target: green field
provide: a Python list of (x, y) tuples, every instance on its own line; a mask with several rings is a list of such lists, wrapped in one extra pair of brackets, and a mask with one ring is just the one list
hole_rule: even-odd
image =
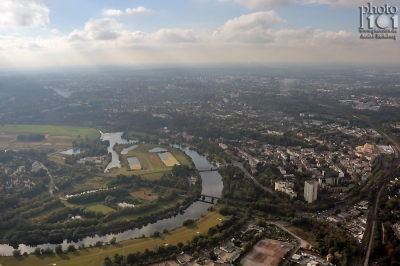
[(116, 210), (107, 206), (103, 205), (103, 201), (87, 203), (85, 204), (76, 204), (68, 203), (67, 201), (63, 201), (63, 203), (67, 206), (71, 207), (78, 206), (83, 206), (93, 211), (99, 211), (105, 213), (105, 214), (111, 212)]
[(54, 135), (65, 136), (77, 137), (79, 135), (84, 139), (86, 135), (90, 139), (94, 140), (100, 137), (99, 131), (93, 128), (76, 126), (63, 126), (41, 125), (5, 125), (0, 127), (0, 132), (9, 133), (18, 133), (22, 134), (31, 133), (50, 134)]
[(33, 255), (16, 257), (0, 257), (0, 264), (4, 266), (12, 265), (25, 266), (34, 266), (53, 265), (53, 264), (66, 266), (85, 265), (101, 265), (106, 256), (113, 257), (115, 253), (124, 254), (134, 253), (137, 251), (143, 252), (147, 248), (152, 249), (156, 246), (166, 244), (172, 244), (176, 245), (179, 242), (186, 243), (186, 241), (191, 239), (198, 232), (202, 234), (207, 232), (209, 228), (221, 223), (221, 220), (225, 217), (215, 212), (208, 212), (205, 216), (189, 227), (181, 227), (174, 230), (169, 233), (156, 238), (135, 239), (124, 241), (111, 245), (93, 248), (89, 248), (65, 254), (42, 255), (38, 256)]
[(155, 208), (153, 208), (145, 212), (143, 212), (139, 214), (126, 215), (117, 217), (116, 220), (129, 219), (134, 219), (140, 216), (150, 215), (157, 212), (167, 208), (172, 207), (176, 205), (176, 203), (180, 203), (183, 201), (180, 199), (176, 199), (169, 202), (157, 204), (159, 205)]
[[(133, 175), (131, 174), (140, 175), (149, 179), (155, 179), (160, 178), (162, 174), (171, 171), (172, 167), (168, 167), (164, 165), (157, 153), (149, 152), (150, 149), (157, 147), (163, 148), (169, 151), (177, 160), (181, 165), (191, 165), (191, 163), (184, 152), (172, 147), (155, 144), (139, 144), (139, 146), (125, 154), (120, 156), (122, 157), (121, 163), (122, 167), (119, 169), (115, 169), (111, 170), (111, 175), (114, 176), (121, 174), (128, 175)], [(142, 169), (140, 170), (128, 170), (129, 166), (126, 158), (136, 156), (141, 163)], [(119, 145), (115, 147), (115, 151), (119, 154), (121, 154), (122, 149), (131, 146), (129, 145)]]

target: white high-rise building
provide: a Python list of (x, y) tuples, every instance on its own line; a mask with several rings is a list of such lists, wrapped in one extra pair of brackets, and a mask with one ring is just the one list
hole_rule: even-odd
[(304, 190), (304, 198), (308, 203), (312, 203), (316, 200), (317, 200), (318, 185), (318, 181), (314, 180), (309, 180), (311, 181), (305, 181)]

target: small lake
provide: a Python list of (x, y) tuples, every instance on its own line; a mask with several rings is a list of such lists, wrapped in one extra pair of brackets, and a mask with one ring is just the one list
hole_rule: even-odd
[(63, 151), (61, 151), (60, 154), (69, 155), (76, 155), (84, 152), (84, 150), (82, 149), (78, 149), (73, 148)]
[(134, 145), (127, 148), (124, 148), (121, 152), (122, 155), (126, 155), (129, 151), (135, 149), (137, 146), (138, 148), (138, 145)]
[(101, 135), (101, 140), (107, 140), (110, 142), (110, 146), (108, 148), (108, 152), (112, 154), (112, 159), (104, 171), (105, 173), (109, 171), (109, 169), (114, 168), (114, 167), (121, 168), (121, 164), (120, 163), (118, 154), (115, 152), (113, 148), (115, 144), (130, 144), (137, 143), (137, 141), (135, 140), (127, 140), (122, 138), (123, 132), (109, 133), (104, 133), (100, 131)]
[(167, 152), (168, 150), (158, 147), (156, 147), (154, 148), (149, 150), (149, 152), (153, 152), (151, 153), (157, 152), (158, 153), (163, 152)]
[(135, 207), (135, 205), (124, 202), (116, 204), (121, 207)]

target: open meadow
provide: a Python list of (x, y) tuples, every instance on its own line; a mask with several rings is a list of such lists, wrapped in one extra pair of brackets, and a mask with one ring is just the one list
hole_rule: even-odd
[[(72, 147), (72, 142), (81, 138), (85, 138), (86, 136), (90, 139), (94, 140), (100, 137), (100, 133), (94, 128), (74, 126), (62, 126), (40, 125), (4, 125), (0, 127), (0, 148), (5, 149), (12, 149), (16, 150), (25, 149), (40, 149), (53, 148), (58, 151)], [(41, 134), (45, 135), (45, 139), (40, 141), (18, 141), (17, 136), (24, 134)]]

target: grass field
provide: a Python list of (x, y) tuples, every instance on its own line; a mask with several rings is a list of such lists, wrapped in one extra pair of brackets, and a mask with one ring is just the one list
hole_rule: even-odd
[[(130, 175), (134, 174), (143, 176), (145, 178), (152, 179), (156, 179), (161, 177), (163, 173), (169, 172), (172, 168), (172, 166), (166, 166), (161, 160), (157, 153), (153, 152), (149, 152), (149, 150), (156, 147), (160, 147), (168, 150), (177, 161), (182, 165), (191, 165), (191, 163), (183, 152), (175, 148), (168, 146), (164, 146), (156, 144), (139, 144), (135, 149), (131, 150), (126, 154), (121, 155), (122, 158), (121, 163), (122, 168), (118, 169), (113, 169), (110, 174), (113, 176), (120, 175), (118, 174)], [(138, 170), (129, 171), (130, 168), (128, 163), (127, 158), (133, 156), (137, 157), (141, 165), (142, 169)], [(131, 145), (119, 145), (115, 147), (115, 150), (119, 155), (123, 149)]]
[(32, 133), (49, 134), (54, 135), (76, 137), (79, 135), (84, 139), (86, 135), (90, 139), (96, 139), (100, 137), (99, 131), (93, 128), (76, 126), (63, 126), (41, 125), (5, 125), (0, 127), (0, 132), (11, 133)]
[[(100, 134), (96, 129), (86, 127), (70, 126), (61, 126), (39, 125), (5, 125), (0, 127), (0, 148), (5, 149), (12, 149), (16, 150), (25, 149), (39, 149), (53, 148), (58, 151), (72, 147), (72, 142), (75, 140), (79, 140), (78, 135), (81, 139), (87, 136), (91, 139), (95, 139), (99, 138)], [(17, 135), (22, 134), (31, 134), (41, 134), (45, 135), (45, 139), (41, 141), (30, 142), (28, 141), (17, 141)], [(57, 163), (62, 160), (55, 155), (49, 159), (54, 159)]]
[(67, 206), (71, 207), (78, 206), (83, 206), (93, 211), (99, 211), (105, 213), (105, 214), (110, 212), (115, 211), (115, 210), (102, 204), (103, 202), (103, 201), (87, 203), (85, 204), (73, 204), (66, 202), (68, 201), (63, 201), (63, 203)]
[(115, 253), (124, 254), (134, 253), (137, 251), (143, 252), (146, 248), (151, 249), (158, 245), (168, 244), (172, 244), (176, 245), (179, 242), (186, 243), (186, 241), (191, 239), (198, 232), (202, 234), (207, 232), (209, 228), (221, 223), (223, 216), (215, 212), (208, 212), (205, 216), (189, 227), (181, 227), (171, 231), (169, 233), (156, 238), (134, 239), (120, 242), (114, 245), (86, 249), (66, 254), (55, 254), (47, 256), (42, 255), (38, 256), (30, 255), (31, 256), (9, 257), (0, 257), (0, 264), (4, 266), (12, 265), (25, 266), (34, 266), (53, 265), (54, 263), (58, 266), (93, 265), (101, 265), (106, 256), (113, 257)]

